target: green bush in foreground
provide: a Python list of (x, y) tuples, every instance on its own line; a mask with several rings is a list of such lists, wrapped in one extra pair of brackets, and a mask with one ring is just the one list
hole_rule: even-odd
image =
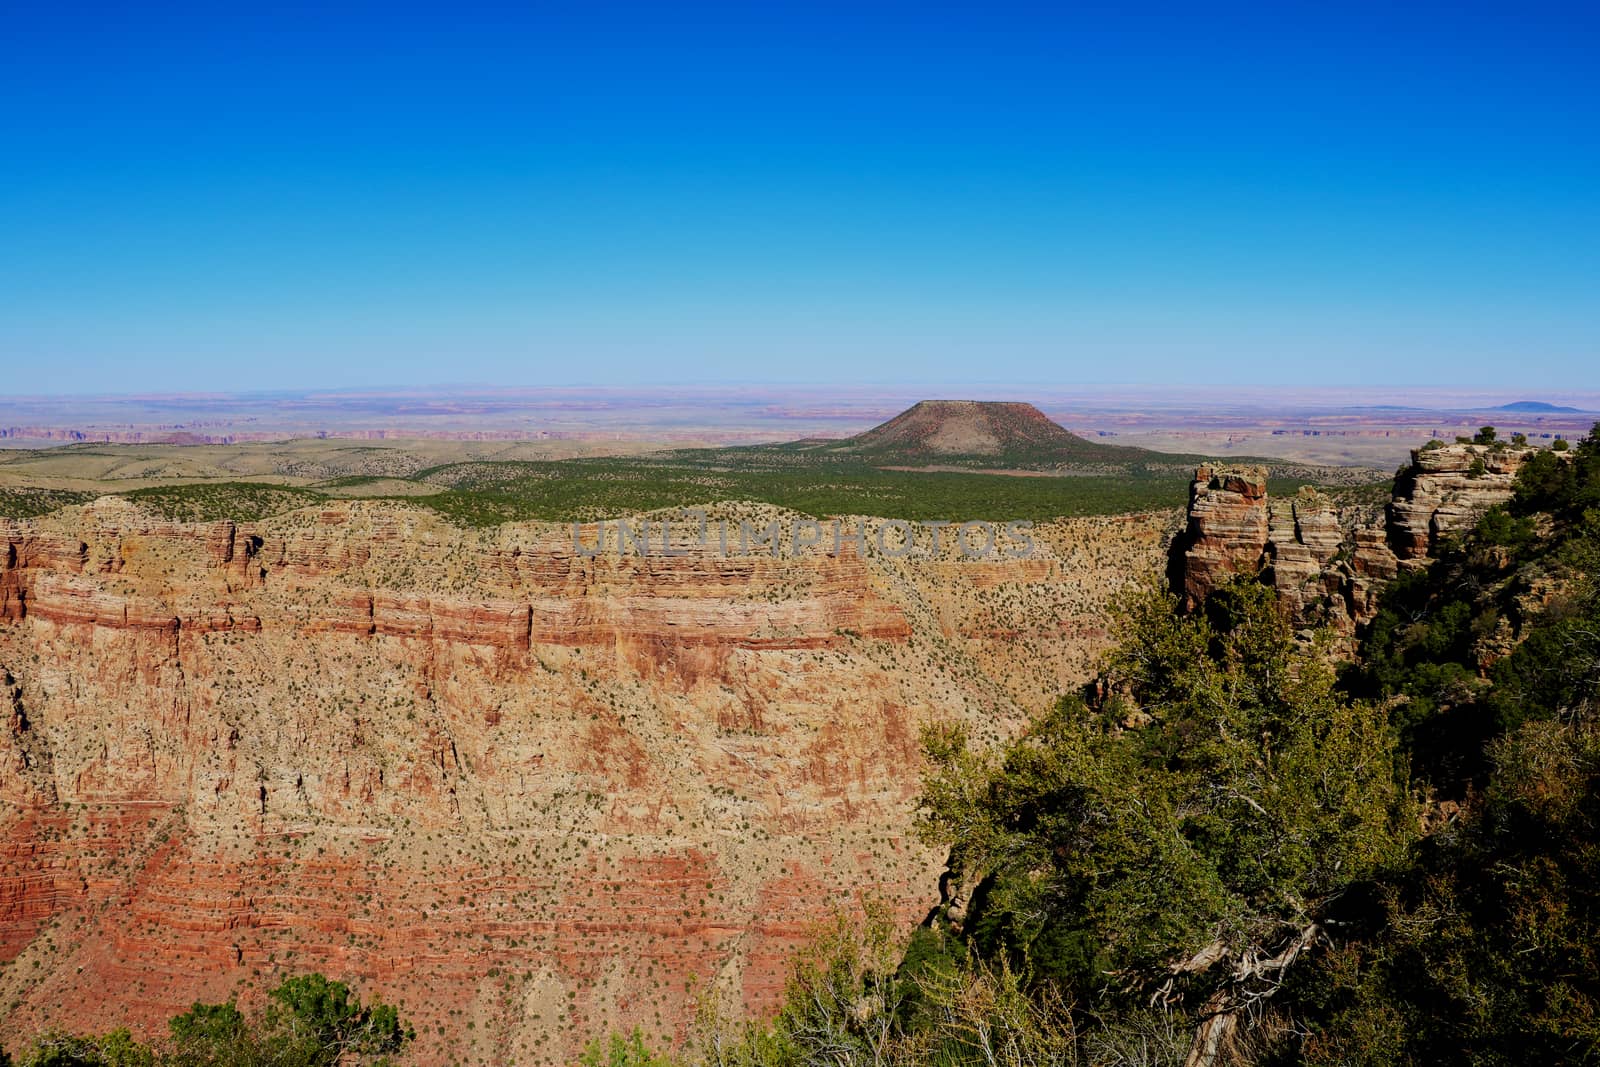
[(376, 1000), (366, 1006), (346, 984), (330, 980), (319, 973), (288, 978), (268, 994), (268, 1004), (260, 1018), (251, 1021), (233, 1003), (196, 1005), (170, 1020), (168, 1041), (155, 1047), (136, 1042), (124, 1028), (99, 1036), (80, 1036), (51, 1032), (37, 1038), (21, 1055), (17, 1067), (334, 1067), (341, 1064), (386, 1065), (415, 1036), (393, 1007)]
[(20, 1067), (153, 1067), (157, 1060), (150, 1049), (134, 1041), (126, 1029), (118, 1029), (98, 1037), (84, 1037), (52, 1032), (40, 1036), (19, 1061)]
[(1324, 935), (1336, 904), (1351, 886), (1402, 860), (1416, 827), (1409, 798), (1394, 778), (1393, 740), (1382, 709), (1341, 696), (1315, 648), (1298, 645), (1265, 586), (1243, 581), (1214, 594), (1201, 615), (1180, 616), (1167, 594), (1149, 589), (1125, 602), (1112, 669), (1126, 695), (1099, 708), (1068, 698), (993, 758), (971, 753), (959, 732), (933, 732), (926, 742), (935, 769), (923, 802), (926, 837), (951, 847), (951, 866), (973, 898), (957, 933), (985, 959), (1005, 959), (1112, 1028), (1133, 1020), (1151, 1004), (1231, 1033), (1244, 1013), (1266, 1008), (1280, 981)]
[(579, 1059), (580, 1067), (673, 1067), (680, 1062), (672, 1057), (656, 1053), (646, 1046), (641, 1032), (637, 1028), (628, 1035), (613, 1033), (604, 1041), (596, 1039), (590, 1041)]

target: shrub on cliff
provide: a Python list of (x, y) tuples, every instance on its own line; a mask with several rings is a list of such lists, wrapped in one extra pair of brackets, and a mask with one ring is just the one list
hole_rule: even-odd
[(1600, 507), (1600, 423), (1594, 430), (1573, 449), (1560, 439), (1548, 450), (1540, 450), (1532, 454), (1519, 469), (1514, 507), (1521, 514), (1544, 512), (1569, 521), (1589, 509)]
[(679, 1061), (669, 1056), (655, 1052), (646, 1045), (641, 1031), (636, 1029), (629, 1034), (613, 1033), (604, 1041), (595, 1038), (587, 1044), (579, 1059), (579, 1067), (679, 1067)]
[(906, 1005), (915, 988), (902, 973), (906, 944), (898, 933), (896, 919), (883, 902), (869, 896), (864, 902), (861, 914), (840, 910), (829, 920), (814, 927), (807, 945), (793, 959), (778, 1015), (766, 1025), (722, 1019), (713, 994), (703, 1001), (693, 1042), (705, 1067), (805, 1067), (822, 1063), (838, 1067), (871, 1067), (918, 1062), (910, 1053), (905, 1025)]
[[(1050, 990), (1035, 989), (1029, 975), (1012, 967), (1007, 960), (985, 961), (967, 953), (935, 929), (919, 928), (908, 941), (897, 934), (897, 924), (884, 905), (868, 898), (861, 915), (841, 912), (817, 928), (810, 943), (792, 963), (781, 1009), (769, 1024), (726, 1024), (708, 1002), (700, 1013), (692, 1042), (696, 1063), (709, 1067), (924, 1067), (1063, 1067), (1080, 1062), (1080, 1038), (1069, 1006)], [(632, 1063), (594, 1059), (602, 1046), (592, 1042), (584, 1067), (633, 1067)]]
[(377, 1000), (366, 1006), (345, 984), (312, 974), (288, 978), (268, 994), (268, 1006), (259, 1019), (250, 1021), (231, 1001), (223, 1004), (197, 1004), (169, 1021), (169, 1039), (164, 1047), (154, 1048), (135, 1042), (127, 1030), (119, 1029), (101, 1036), (79, 1036), (53, 1032), (38, 1037), (23, 1055), (18, 1067), (331, 1067), (342, 1064), (386, 1065), (415, 1036), (394, 1008)]
[(118, 1029), (101, 1036), (76, 1036), (54, 1031), (39, 1036), (21, 1056), (18, 1067), (152, 1067), (157, 1061), (151, 1049), (135, 1041), (127, 1029)]
[(1309, 1063), (1541, 1064), (1595, 1062), (1600, 1055), (1600, 848), (1595, 837), (1600, 818), (1600, 732), (1593, 724), (1540, 721), (1522, 726), (1492, 745), (1493, 770), (1482, 801), (1457, 828), (1428, 838), (1411, 867), (1384, 888), (1379, 929), (1316, 963), (1296, 992), (1309, 1039), (1303, 1052)]
[(401, 1050), (415, 1033), (403, 1024), (396, 1009), (377, 1000), (365, 1006), (347, 985), (315, 973), (289, 978), (271, 992), (263, 1026), (269, 1039), (306, 1052), (308, 1064), (337, 1064), (353, 1057), (365, 1060), (382, 1059)]
[(1393, 771), (1393, 742), (1381, 710), (1340, 696), (1316, 652), (1296, 643), (1266, 587), (1245, 580), (1209, 597), (1205, 615), (1182, 616), (1166, 594), (1148, 589), (1125, 603), (1111, 673), (1126, 687), (1127, 699), (1097, 710), (1069, 697), (991, 760), (970, 752), (959, 733), (935, 732), (926, 741), (934, 769), (923, 804), (925, 836), (950, 847), (952, 869), (973, 894), (960, 932), (980, 955), (1029, 969), (1037, 985), (1094, 1010), (1082, 1023), (1127, 1026), (1151, 1003), (1199, 1020), (1225, 1038), (1244, 1012), (1260, 1013), (1302, 953), (1326, 940), (1329, 909), (1349, 887), (1402, 860), (1416, 823)]

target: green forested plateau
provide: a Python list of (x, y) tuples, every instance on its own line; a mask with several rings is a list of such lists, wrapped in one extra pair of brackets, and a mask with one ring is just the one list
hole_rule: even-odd
[[(338, 477), (306, 486), (259, 481), (213, 481), (173, 483), (123, 491), (120, 495), (167, 518), (179, 521), (255, 521), (336, 499), (389, 500), (400, 506), (428, 508), (461, 527), (486, 527), (514, 521), (590, 521), (629, 516), (654, 510), (737, 501), (762, 502), (816, 517), (863, 515), (914, 520), (1044, 521), (1060, 517), (1118, 514), (1184, 506), (1193, 468), (1169, 463), (1046, 473), (883, 469), (857, 459), (809, 456), (793, 460), (781, 448), (755, 451), (681, 452), (659, 456), (528, 461), (476, 461), (425, 468), (406, 478)], [(0, 518), (26, 518), (95, 499), (96, 492), (0, 486)], [(1373, 486), (1354, 488), (1368, 473), (1290, 465), (1268, 483), (1271, 493), (1290, 494), (1301, 485), (1335, 481), (1338, 495), (1372, 494)]]

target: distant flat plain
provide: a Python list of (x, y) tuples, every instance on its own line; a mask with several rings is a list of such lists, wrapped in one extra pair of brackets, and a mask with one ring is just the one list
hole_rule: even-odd
[[(309, 482), (335, 476), (313, 457), (326, 450), (316, 439), (407, 440), (410, 452), (436, 450), (439, 463), (476, 459), (540, 460), (635, 455), (656, 449), (762, 443), (857, 434), (924, 398), (1028, 400), (1064, 427), (1086, 438), (1171, 452), (1275, 456), (1307, 463), (1368, 466), (1389, 471), (1429, 437), (1466, 434), (1487, 423), (1536, 438), (1582, 436), (1600, 417), (1600, 391), (1526, 395), (1517, 390), (1293, 388), (1214, 386), (1133, 387), (955, 383), (906, 386), (683, 386), (627, 389), (588, 387), (509, 388), (458, 386), (434, 388), (99, 396), (0, 397), (0, 448), (35, 448), (70, 443), (187, 444), (182, 463), (164, 455), (157, 479), (184, 475), (178, 468), (192, 465), (195, 477), (283, 475), (282, 459), (225, 447), (252, 442), (304, 440)], [(33, 468), (30, 475), (70, 480), (139, 479), (138, 455), (123, 453), (112, 458), (83, 456)], [(1576, 411), (1496, 411), (1502, 404), (1536, 401)]]

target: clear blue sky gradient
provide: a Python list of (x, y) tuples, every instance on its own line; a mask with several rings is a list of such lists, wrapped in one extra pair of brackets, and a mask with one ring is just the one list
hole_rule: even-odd
[(1600, 371), (1600, 8), (1386, 4), (1148, 7), (818, 3), (345, 6), (253, 5), (249, 14), (175, 5), (0, 4), (0, 393), (491, 382), (512, 384), (785, 381), (1416, 383), (1596, 388)]

